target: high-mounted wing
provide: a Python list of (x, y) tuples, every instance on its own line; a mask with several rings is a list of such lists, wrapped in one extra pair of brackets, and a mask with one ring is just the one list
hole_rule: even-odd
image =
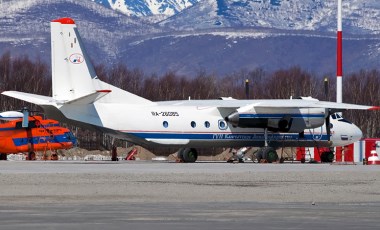
[(368, 106), (352, 104), (321, 101), (309, 98), (307, 99), (281, 100), (261, 100), (238, 108), (225, 118), (226, 121), (237, 127), (258, 128), (267, 128), (272, 131), (299, 133), (306, 129), (311, 129), (319, 127), (323, 125), (326, 117), (335, 112), (340, 112), (351, 109), (360, 110), (379, 110), (380, 107), (374, 106)]

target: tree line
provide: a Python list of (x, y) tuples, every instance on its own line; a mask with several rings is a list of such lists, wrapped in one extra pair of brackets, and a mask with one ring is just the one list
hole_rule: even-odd
[[(286, 99), (291, 97), (295, 98), (301, 96), (311, 96), (320, 100), (336, 101), (336, 76), (323, 76), (308, 72), (300, 67), (296, 66), (271, 72), (267, 72), (259, 68), (252, 70), (243, 70), (222, 76), (202, 70), (192, 76), (181, 75), (173, 71), (161, 75), (144, 73), (141, 69), (131, 69), (120, 63), (111, 66), (99, 65), (95, 66), (98, 77), (102, 80), (123, 89), (153, 101), (168, 100), (209, 99), (215, 99), (221, 97), (232, 97), (238, 99)], [(12, 57), (10, 52), (6, 52), (0, 58), (0, 90), (14, 90), (51, 96), (51, 71), (49, 65), (39, 60), (31, 60), (26, 56)], [(367, 105), (380, 105), (380, 72), (376, 69), (363, 70), (343, 76), (343, 102)], [(361, 111), (353, 110), (344, 112), (344, 117), (358, 125), (362, 130), (365, 137), (380, 137), (380, 111)], [(69, 126), (75, 133), (81, 146), (90, 149), (109, 148), (111, 138), (103, 134), (81, 129), (77, 127)], [(27, 105), (31, 110), (39, 110), (36, 106), (5, 96), (1, 96), (0, 105), (0, 111), (17, 110)], [(249, 92), (245, 91), (245, 83), (247, 79), (249, 83)], [(328, 84), (323, 83), (326, 77)]]

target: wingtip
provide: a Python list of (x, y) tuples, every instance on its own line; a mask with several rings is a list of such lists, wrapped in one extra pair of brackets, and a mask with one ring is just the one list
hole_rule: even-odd
[(380, 110), (380, 106), (374, 106), (368, 109), (369, 110)]

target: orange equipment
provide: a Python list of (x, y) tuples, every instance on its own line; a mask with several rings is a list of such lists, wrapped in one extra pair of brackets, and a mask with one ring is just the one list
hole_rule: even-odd
[(22, 118), (14, 120), (1, 124), (0, 125), (0, 152), (3, 158), (5, 154), (28, 152), (28, 157), (30, 161), (36, 151), (42, 151), (64, 149), (68, 149), (72, 147), (77, 143), (76, 139), (70, 130), (59, 125), (58, 121), (49, 119), (44, 119), (40, 116), (28, 116), (28, 122), (26, 127), (21, 123), (25, 122)]

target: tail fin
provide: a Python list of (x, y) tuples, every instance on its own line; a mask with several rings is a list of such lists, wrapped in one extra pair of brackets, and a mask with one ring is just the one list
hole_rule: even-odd
[(81, 97), (94, 92), (95, 89), (92, 83), (91, 79), (96, 78), (96, 75), (93, 67), (85, 51), (74, 21), (68, 17), (51, 21), (51, 37), (52, 59), (52, 88), (53, 98), (59, 100), (72, 100), (76, 98)]
[(51, 21), (51, 37), (52, 59), (52, 90), (53, 98), (58, 101), (74, 101), (92, 95), (96, 92), (106, 90), (111, 92), (102, 98), (103, 101), (114, 102), (132, 103), (133, 104), (151, 101), (130, 93), (99, 80), (89, 57), (86, 52), (74, 20), (70, 18), (62, 18)]

